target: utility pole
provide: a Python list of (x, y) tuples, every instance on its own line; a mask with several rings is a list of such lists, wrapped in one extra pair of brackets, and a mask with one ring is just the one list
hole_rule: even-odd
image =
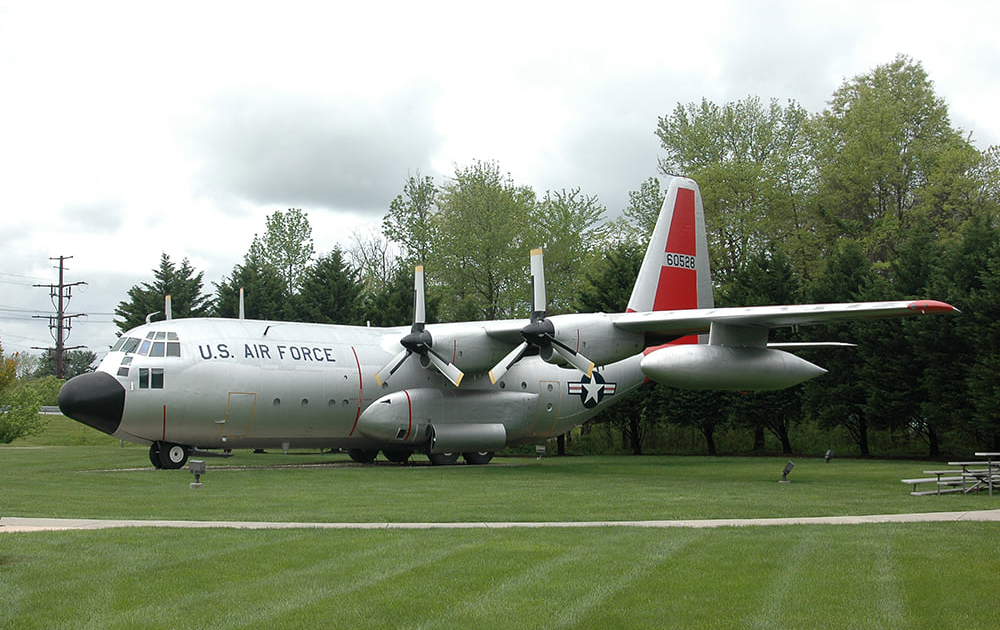
[[(50, 284), (46, 285), (38, 284), (32, 286), (36, 287), (49, 288), (53, 303), (56, 308), (56, 316), (33, 316), (37, 318), (49, 317), (49, 327), (52, 332), (55, 342), (56, 378), (64, 378), (63, 359), (64, 351), (85, 347), (81, 346), (65, 347), (65, 343), (69, 336), (74, 318), (86, 316), (86, 314), (66, 314), (66, 308), (72, 296), (72, 287), (87, 284), (86, 282), (65, 283), (64, 279), (65, 261), (72, 258), (72, 256), (60, 256), (49, 260), (58, 260), (59, 280), (58, 284)], [(47, 350), (52, 351), (52, 348), (32, 348)]]

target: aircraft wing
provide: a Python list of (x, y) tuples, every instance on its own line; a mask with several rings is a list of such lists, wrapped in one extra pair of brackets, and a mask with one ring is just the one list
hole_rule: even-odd
[(945, 313), (958, 312), (953, 306), (943, 302), (931, 300), (792, 305), (750, 307), (693, 309), (667, 311), (635, 312), (615, 316), (614, 326), (628, 332), (649, 333), (667, 336), (682, 336), (708, 333), (713, 324), (747, 328), (771, 328), (821, 324), (841, 321), (914, 316), (929, 313)]

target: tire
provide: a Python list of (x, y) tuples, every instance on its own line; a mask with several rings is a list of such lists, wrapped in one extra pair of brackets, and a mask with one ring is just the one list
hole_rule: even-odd
[(159, 442), (159, 460), (160, 464), (158, 468), (170, 470), (174, 470), (182, 468), (187, 461), (190, 449), (183, 445)]
[(407, 463), (412, 453), (407, 450), (382, 450), (383, 454), (389, 461), (400, 464), (404, 464)]
[(160, 442), (154, 442), (150, 445), (149, 454), (149, 458), (154, 468), (158, 469), (162, 468), (160, 457)]
[(483, 465), (487, 464), (491, 461), (495, 454), (494, 452), (468, 452), (462, 454), (467, 463), (471, 465)]
[(432, 465), (439, 466), (448, 466), (456, 464), (461, 454), (456, 452), (454, 453), (431, 453), (427, 455)]
[(378, 453), (378, 449), (347, 449), (347, 453), (354, 462), (362, 464), (370, 464), (374, 462)]

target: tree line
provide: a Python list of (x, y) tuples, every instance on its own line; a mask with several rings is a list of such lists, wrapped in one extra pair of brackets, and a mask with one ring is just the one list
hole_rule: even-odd
[(692, 427), (703, 436), (705, 452), (715, 452), (714, 437), (720, 429), (747, 431), (754, 450), (763, 449), (768, 435), (786, 452), (793, 452), (795, 432), (808, 423), (847, 432), (860, 455), (869, 455), (873, 431), (903, 443), (921, 443), (931, 457), (960, 447), (999, 448), (1000, 316), (1000, 148), (976, 149), (968, 132), (952, 126), (946, 104), (919, 62), (903, 56), (843, 82), (822, 112), (810, 113), (796, 103), (750, 97), (720, 105), (707, 100), (679, 105), (658, 120), (655, 130), (663, 151), (656, 175), (641, 181), (620, 216), (611, 219), (597, 198), (577, 188), (537, 193), (488, 160), (460, 167), (441, 183), (419, 173), (410, 174), (384, 216), (380, 234), (354, 235), (351, 246), (316, 255), (307, 214), (298, 208), (273, 213), (240, 262), (207, 293), (202, 272), (163, 253), (152, 282), (134, 286), (116, 309), (116, 324), (123, 331), (140, 324), (171, 295), (174, 316), (237, 316), (240, 288), (244, 289), (247, 318), (400, 326), (412, 319), (412, 269), (415, 262), (428, 265), (428, 320), (442, 322), (527, 316), (529, 307), (527, 250), (544, 247), (550, 312), (623, 311), (650, 231), (662, 204), (661, 176), (685, 175), (699, 182), (704, 202), (716, 300), (719, 306), (922, 298), (945, 299), (962, 310), (962, 315), (903, 321), (850, 323), (774, 332), (775, 340), (823, 340), (856, 343), (856, 348), (805, 351), (830, 373), (799, 387), (772, 393), (683, 392), (651, 384), (593, 421), (613, 427), (628, 452), (643, 453), (651, 435), (669, 425)]

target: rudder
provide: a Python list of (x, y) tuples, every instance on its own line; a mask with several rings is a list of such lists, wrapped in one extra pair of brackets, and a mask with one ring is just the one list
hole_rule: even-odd
[(703, 206), (698, 185), (689, 178), (675, 177), (670, 181), (664, 202), (645, 254), (628, 306), (628, 312), (641, 312), (714, 307)]

